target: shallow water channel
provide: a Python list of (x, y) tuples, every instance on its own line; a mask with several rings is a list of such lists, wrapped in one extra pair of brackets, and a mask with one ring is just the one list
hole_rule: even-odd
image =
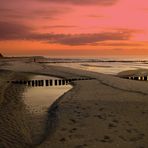
[[(27, 106), (32, 113), (39, 114), (45, 113), (53, 103), (53, 102), (61, 96), (66, 92), (72, 88), (72, 86), (70, 85), (60, 85), (62, 86), (58, 86), (38, 87), (28, 87), (24, 93), (24, 101)], [(42, 75), (36, 75), (38, 76), (34, 76), (31, 80), (44, 80), (55, 79), (59, 79), (55, 77), (46, 76)]]

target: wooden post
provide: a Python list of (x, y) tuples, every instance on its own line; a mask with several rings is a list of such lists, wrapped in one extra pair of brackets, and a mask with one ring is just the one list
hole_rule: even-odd
[(53, 80), (50, 80), (50, 86), (53, 86)]
[(45, 82), (47, 87), (48, 85), (49, 87), (49, 80), (47, 80)]
[(17, 82), (15, 81), (11, 81), (11, 83), (15, 84)]
[(30, 81), (33, 82), (31, 84), (33, 88), (35, 85), (35, 84), (34, 80)]
[(15, 84), (16, 81), (11, 81), (12, 84)]
[(40, 80), (37, 80), (38, 84), (39, 87), (40, 85)]
[(138, 80), (140, 78), (136, 76), (135, 78), (134, 76), (134, 80)]
[(43, 88), (44, 84), (44, 80), (41, 80), (41, 85)]
[[(21, 80), (20, 79), (19, 84), (23, 84), (23, 81)], [(16, 82), (16, 81), (15, 80), (15, 82)]]
[(144, 80), (147, 81), (148, 80), (146, 75), (145, 77), (144, 75)]
[(40, 79), (39, 82), (39, 86), (42, 86), (42, 83)]
[(69, 80), (68, 79), (65, 80), (66, 84), (66, 86), (69, 82)]
[(38, 80), (39, 86), (44, 86), (44, 81), (42, 80)]
[(57, 80), (55, 80), (55, 86), (57, 86)]
[(72, 81), (72, 79), (67, 80), (69, 81), (70, 84)]
[(27, 84), (27, 86), (31, 86), (31, 81), (28, 81)]
[(27, 81), (25, 79), (24, 81), (24, 85), (27, 85)]
[(15, 84), (20, 84), (20, 82), (18, 81), (14, 81)]
[(65, 85), (65, 80), (62, 80), (62, 85)]
[(37, 88), (38, 84), (38, 81), (36, 79), (35, 81), (35, 85)]
[(59, 85), (63, 84), (62, 83), (61, 79), (60, 81), (59, 79)]
[(40, 80), (38, 80), (38, 86), (40, 86)]

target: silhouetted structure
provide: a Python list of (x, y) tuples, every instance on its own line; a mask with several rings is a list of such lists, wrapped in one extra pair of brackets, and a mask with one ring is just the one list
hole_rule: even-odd
[(148, 81), (148, 76), (124, 76), (126, 77), (121, 77), (123, 78), (132, 80), (143, 81)]
[[(57, 79), (43, 80), (16, 80), (8, 81), (8, 83), (18, 84), (22, 84), (28, 86), (36, 87), (51, 86), (59, 86), (66, 85), (72, 82), (77, 81), (88, 80), (92, 80), (96, 78), (74, 78), (72, 79)], [(144, 78), (143, 79), (144, 81)]]
[(0, 52), (0, 58), (4, 58), (4, 57)]
[(57, 80), (55, 80), (55, 85), (57, 85)]

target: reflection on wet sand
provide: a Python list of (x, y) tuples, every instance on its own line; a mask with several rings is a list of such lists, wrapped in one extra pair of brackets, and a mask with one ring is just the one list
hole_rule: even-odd
[[(62, 86), (42, 87), (33, 87), (27, 88), (25, 92), (24, 93), (24, 100), (25, 104), (26, 104), (32, 113), (40, 113), (38, 114), (45, 113), (47, 111), (51, 104), (63, 94), (72, 88), (72, 86), (70, 85), (60, 85)], [(37, 79), (41, 80), (40, 79), (44, 80), (49, 79), (58, 79), (54, 77), (44, 76), (34, 76), (32, 80)]]

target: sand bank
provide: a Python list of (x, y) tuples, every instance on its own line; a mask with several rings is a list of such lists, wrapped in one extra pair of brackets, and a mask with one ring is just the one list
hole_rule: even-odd
[[(54, 148), (60, 148), (58, 147), (67, 148), (84, 148), (82, 147), (97, 148), (99, 147), (104, 148), (117, 148), (115, 147), (124, 148), (146, 148), (148, 144), (148, 126), (147, 128), (148, 122), (147, 118), (148, 112), (148, 83), (123, 79), (119, 78), (119, 77), (92, 72), (80, 70), (76, 70), (71, 68), (67, 68), (52, 66), (48, 66), (39, 64), (31, 63), (23, 63), (18, 64), (14, 63), (10, 66), (4, 67), (3, 68), (16, 71), (36, 73), (50, 75), (67, 78), (76, 77), (89, 77), (96, 78), (96, 80), (92, 80), (78, 81), (74, 83), (74, 88), (70, 91), (61, 97), (53, 104), (49, 110), (49, 117), (47, 123), (47, 128), (44, 137), (43, 141), (36, 147), (43, 148), (49, 147)], [(25, 66), (25, 69), (22, 67)]]
[(8, 80), (12, 80), (10, 79), (18, 78), (22, 79), (26, 78), (25, 75), (8, 71), (2, 71), (1, 69), (0, 74), (0, 119), (0, 147), (3, 148), (8, 148), (12, 147), (21, 148), (28, 147), (32, 144), (32, 140), (29, 126), (28, 125), (28, 121), (26, 117), (27, 112), (21, 98), (21, 95), (24, 89), (24, 87), (23, 86), (17, 87), (14, 85), (12, 85), (5, 82)]

